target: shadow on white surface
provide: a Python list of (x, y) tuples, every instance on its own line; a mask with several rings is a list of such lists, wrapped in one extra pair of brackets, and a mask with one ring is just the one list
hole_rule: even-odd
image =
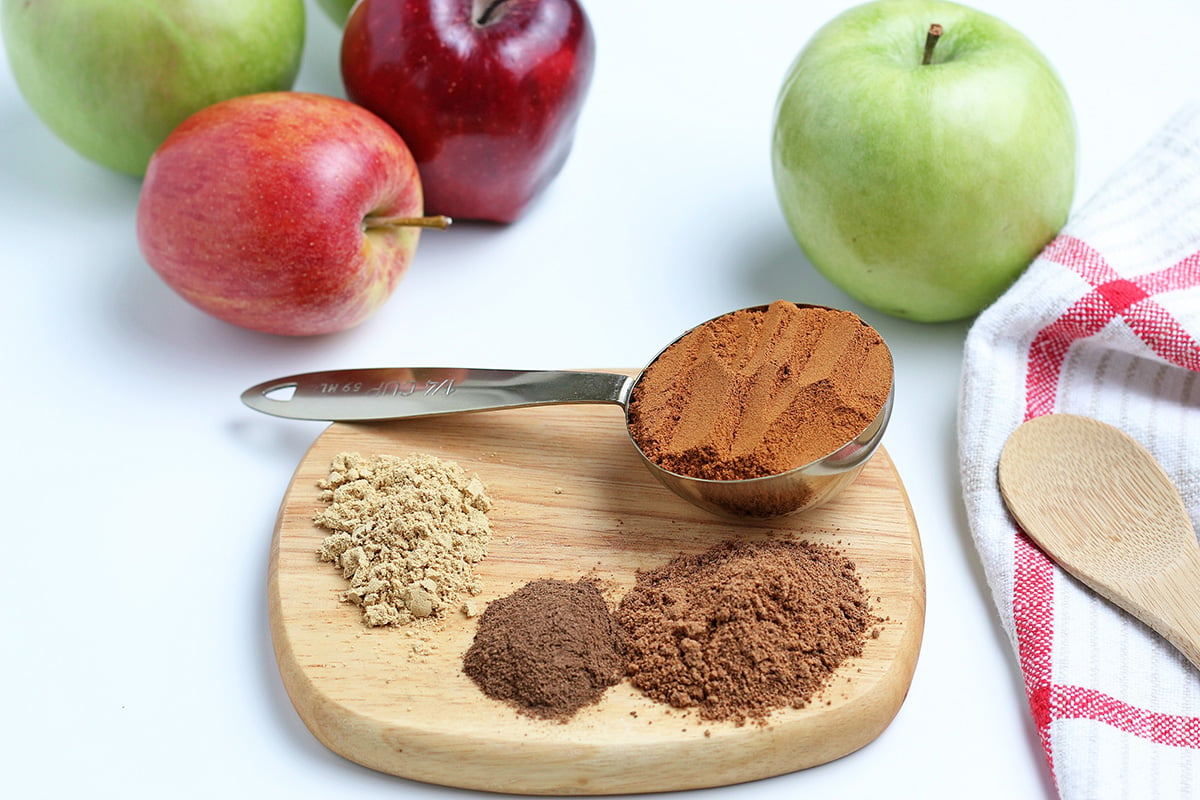
[[(11, 187), (21, 187), (20, 201), (25, 213), (33, 213), (56, 222), (64, 234), (95, 219), (111, 216), (114, 209), (114, 197), (119, 198), (118, 209), (127, 202), (130, 209), (135, 208), (140, 179), (114, 172), (84, 158), (59, 140), (33, 113), (26, 104), (0, 104), (0, 124), (4, 145), (0, 149), (0, 184)], [(5, 200), (15, 196), (5, 192)]]

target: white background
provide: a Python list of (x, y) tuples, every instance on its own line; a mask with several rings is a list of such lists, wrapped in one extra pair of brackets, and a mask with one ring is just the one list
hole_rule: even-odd
[[(385, 308), (357, 330), (320, 339), (283, 339), (240, 330), (206, 317), (171, 294), (140, 257), (132, 227), (139, 183), (84, 161), (56, 140), (25, 105), (7, 68), (0, 70), (0, 301), (2, 398), (3, 574), (0, 580), (0, 674), (4, 690), (0, 750), (8, 797), (345, 797), (445, 796), (450, 791), (371, 772), (330, 753), (309, 734), (289, 704), (274, 665), (265, 608), (266, 563), (276, 508), (293, 469), (323, 425), (276, 420), (245, 409), (237, 396), (252, 383), (297, 371), (365, 366), (450, 365), (532, 368), (638, 367), (679, 332), (718, 313), (783, 297), (854, 309), (882, 332), (896, 356), (898, 400), (885, 442), (908, 488), (924, 544), (928, 583), (925, 640), (910, 694), (895, 721), (873, 744), (842, 760), (803, 772), (707, 793), (724, 797), (914, 797), (1036, 798), (1054, 796), (1011, 651), (998, 623), (961, 509), (955, 428), (961, 349), (968, 322), (925, 326), (889, 318), (858, 305), (811, 271), (788, 233), (775, 201), (768, 164), (772, 108), (783, 74), (809, 35), (848, 4), (831, 0), (667, 3), (596, 0), (589, 7), (598, 42), (596, 73), (571, 160), (529, 216), (509, 228), (469, 226), (425, 234), (413, 268)], [(1056, 0), (979, 0), (1036, 41), (1057, 68), (1074, 102), (1080, 131), (1079, 204), (1180, 106), (1200, 76), (1200, 11), (1193, 0), (1142, 0), (1135, 15), (1126, 4), (1079, 4)], [(337, 29), (311, 4), (305, 60), (297, 88), (340, 95)]]

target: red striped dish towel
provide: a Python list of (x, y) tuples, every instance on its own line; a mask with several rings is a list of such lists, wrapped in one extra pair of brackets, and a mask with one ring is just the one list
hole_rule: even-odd
[(1182, 492), (1194, 527), (1200, 524), (1200, 106), (1186, 106), (1073, 216), (1020, 279), (973, 323), (966, 339), (958, 423), (959, 451), (968, 521), (1000, 616), (1024, 678), (1031, 714), (1059, 794), (1068, 799), (1200, 797), (1200, 673), (1160, 637), (1061, 571), (1016, 528), (1003, 505), (996, 478), (998, 457), (1009, 434), (1025, 419), (1052, 412), (1083, 414), (1118, 426), (1151, 450)]

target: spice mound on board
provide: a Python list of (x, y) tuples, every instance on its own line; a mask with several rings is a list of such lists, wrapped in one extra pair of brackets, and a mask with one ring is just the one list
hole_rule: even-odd
[(488, 696), (507, 702), (527, 716), (566, 722), (585, 706), (598, 702), (606, 689), (622, 679), (624, 664), (620, 631), (597, 585), (585, 579), (574, 582), (540, 578), (489, 604), (480, 621), (474, 641), (464, 657), (463, 670)]
[(704, 479), (733, 480), (779, 474), (827, 456), (860, 434), (882, 410), (893, 383), (891, 353), (877, 332), (851, 312), (805, 307), (781, 300), (762, 308), (737, 310), (703, 324), (681, 337), (650, 364), (634, 388), (629, 408), (629, 433), (649, 460), (672, 472)]
[(636, 584), (621, 600), (615, 615), (624, 632), (628, 673), (634, 686), (655, 700), (683, 709), (695, 709), (702, 719), (743, 724), (750, 720), (763, 725), (774, 710), (805, 707), (826, 685), (843, 661), (862, 654), (864, 643), (881, 620), (873, 614), (852, 562), (831, 548), (817, 543), (775, 540), (729, 540), (699, 554), (680, 555), (662, 567), (638, 573)]
[(492, 503), (479, 479), (468, 474), (457, 463), (422, 453), (405, 458), (388, 455), (362, 456), (356, 453), (340, 453), (333, 458), (328, 478), (320, 482), (321, 498), (329, 504), (313, 517), (316, 525), (334, 532), (325, 537), (317, 557), (340, 567), (350, 586), (340, 599), (360, 606), (367, 626), (402, 625), (442, 616), (463, 593), (476, 594), (481, 590), (472, 567), (486, 556), (492, 531), (486, 514)]

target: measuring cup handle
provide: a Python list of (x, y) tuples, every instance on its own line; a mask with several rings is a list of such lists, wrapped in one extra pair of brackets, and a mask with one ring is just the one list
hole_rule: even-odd
[(261, 383), (244, 391), (241, 398), (248, 407), (272, 415), (295, 419), (338, 421), (363, 421), (407, 418), (550, 404), (579, 403), (626, 403), (634, 379), (618, 373), (536, 370), (530, 371), (457, 368), (382, 368), (304, 373)]

